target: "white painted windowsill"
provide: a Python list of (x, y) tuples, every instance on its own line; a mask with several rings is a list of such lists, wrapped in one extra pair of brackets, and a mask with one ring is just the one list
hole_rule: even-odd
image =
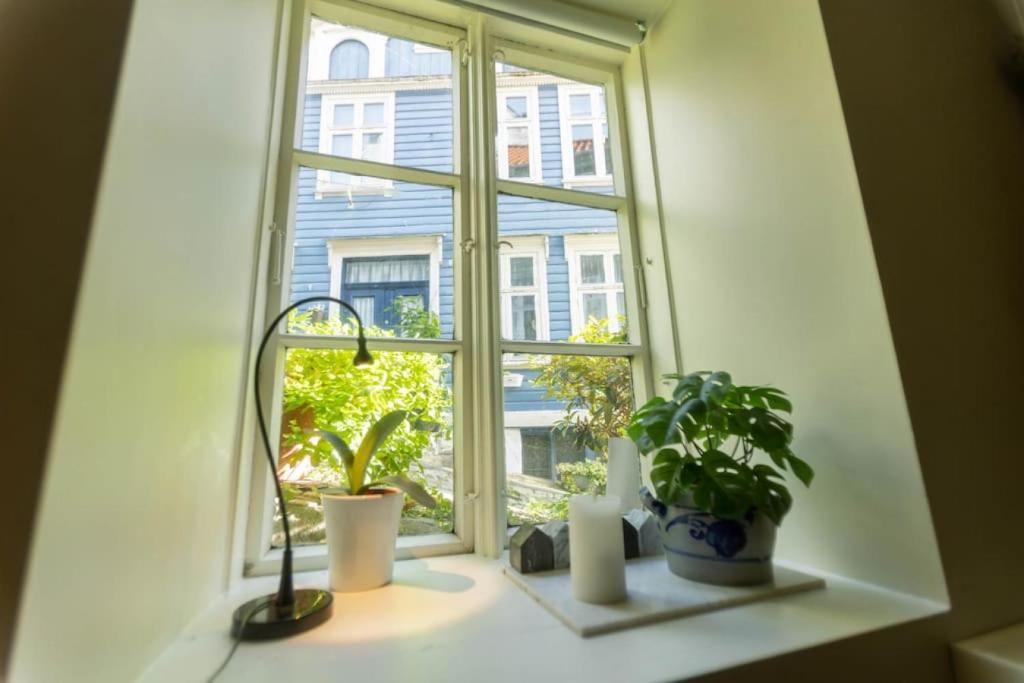
[[(397, 562), (393, 585), (365, 593), (335, 594), (334, 613), (330, 622), (290, 640), (242, 644), (217, 682), (372, 680), (376, 683), (415, 681), (483, 681), (497, 683), (588, 681), (633, 682), (676, 680), (731, 667), (940, 613), (947, 606), (828, 574), (827, 588), (600, 636), (580, 638), (502, 575), (502, 563), (469, 554)], [(219, 665), (231, 645), (228, 629), (232, 610), (247, 599), (276, 590), (276, 576), (244, 579), (231, 594), (215, 602), (153, 663), (142, 679), (145, 683), (203, 681)], [(297, 574), (296, 587), (326, 587), (326, 571)]]

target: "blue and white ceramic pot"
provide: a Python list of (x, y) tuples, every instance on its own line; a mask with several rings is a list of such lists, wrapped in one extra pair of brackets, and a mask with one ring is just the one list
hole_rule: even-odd
[(641, 492), (643, 503), (657, 518), (660, 534), (669, 568), (676, 575), (694, 581), (722, 585), (749, 585), (769, 582), (773, 579), (772, 558), (776, 536), (776, 525), (762, 514), (753, 511), (743, 520), (721, 519), (696, 507), (690, 497), (678, 505), (668, 505), (656, 499), (645, 487)]

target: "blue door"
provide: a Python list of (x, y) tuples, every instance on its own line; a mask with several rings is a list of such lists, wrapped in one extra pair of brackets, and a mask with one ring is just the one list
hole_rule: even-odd
[(426, 309), (429, 301), (429, 256), (425, 255), (407, 256), (347, 258), (343, 260), (342, 284), (340, 298), (354, 307), (366, 326), (376, 326), (388, 330), (397, 331), (401, 322), (402, 311), (408, 307)]

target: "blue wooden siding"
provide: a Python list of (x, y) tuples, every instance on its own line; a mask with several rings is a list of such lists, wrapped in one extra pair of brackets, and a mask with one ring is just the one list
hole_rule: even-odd
[[(386, 193), (353, 195), (351, 208), (347, 196), (315, 196), (316, 171), (302, 168), (299, 174), (295, 226), (294, 261), (291, 288), (292, 299), (321, 294), (339, 294), (330, 290), (330, 266), (327, 260), (327, 240), (345, 238), (443, 235), (439, 299), (443, 336), (452, 335), (454, 293), (452, 221), (452, 193), (447, 189), (396, 182)], [(549, 332), (551, 340), (565, 340), (571, 333), (569, 282), (563, 235), (571, 233), (615, 232), (618, 221), (614, 212), (501, 195), (498, 201), (499, 232), (503, 235), (548, 235), (547, 265)], [(452, 105), (451, 90), (401, 90), (395, 96), (394, 163), (440, 171), (452, 170)], [(560, 185), (562, 172), (557, 87), (541, 85), (539, 95), (543, 179), (546, 184)], [(415, 54), (410, 42), (393, 39), (389, 42), (388, 75), (399, 76), (448, 73), (450, 62), (448, 53)], [(543, 390), (532, 385), (536, 370), (513, 369), (526, 377), (522, 387), (504, 390), (507, 410), (560, 410), (559, 402), (543, 399)], [(315, 152), (319, 146), (320, 95), (309, 95), (305, 101), (301, 146)]]

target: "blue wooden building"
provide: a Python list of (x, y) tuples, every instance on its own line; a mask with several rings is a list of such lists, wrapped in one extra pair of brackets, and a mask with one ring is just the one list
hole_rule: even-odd
[[(354, 306), (366, 323), (394, 330), (405, 307), (423, 308), (439, 316), (442, 337), (451, 337), (453, 314), (453, 210), (451, 190), (303, 168), (299, 177), (291, 292), (293, 299), (320, 294), (338, 296)], [(313, 20), (311, 32), (301, 146), (307, 150), (451, 173), (453, 125), (450, 52), (358, 29)], [(566, 340), (592, 318), (615, 320), (625, 312), (615, 213), (501, 195), (498, 204), (503, 337), (520, 340)], [(612, 190), (602, 89), (553, 76), (499, 65), (496, 76), (499, 118), (496, 161), (499, 177), (600, 192)], [(584, 457), (549, 427), (564, 409), (531, 383), (536, 373), (523, 358), (509, 357), (505, 361), (506, 465), (508, 471), (553, 478), (555, 463)]]

